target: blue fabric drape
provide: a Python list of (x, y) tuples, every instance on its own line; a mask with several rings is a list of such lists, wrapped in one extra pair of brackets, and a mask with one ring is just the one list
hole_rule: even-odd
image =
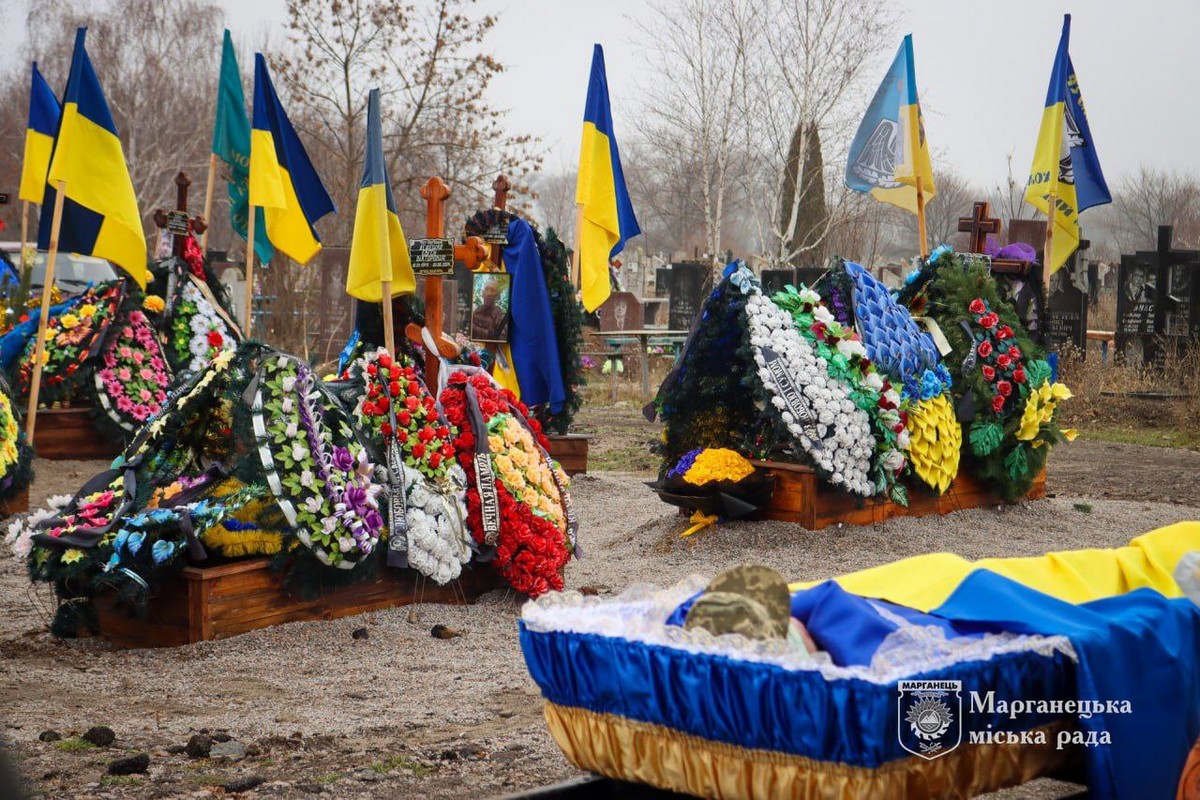
[(552, 412), (560, 412), (566, 396), (560, 365), (557, 339), (543, 267), (531, 226), (524, 220), (516, 218), (509, 223), (507, 236), (508, 240), (503, 256), (507, 270), (512, 276), (511, 303), (511, 351), (523, 402), (530, 407), (549, 403)]
[(953, 621), (959, 630), (996, 631), (1069, 636), (1079, 658), (1075, 690), (1070, 697), (1083, 701), (1130, 701), (1132, 714), (1098, 714), (1078, 720), (1086, 732), (1108, 732), (1113, 744), (1086, 748), (1089, 791), (1095, 798), (1173, 798), (1188, 751), (1200, 735), (1200, 608), (1186, 599), (1169, 599), (1147, 588), (1075, 606), (985, 570), (971, 573), (934, 614)]
[[(16, 326), (6, 334), (0, 338), (0, 367), (7, 371), (12, 368), (14, 363), (23, 351), (29, 339), (36, 334), (40, 317), (40, 308), (29, 311), (29, 320)], [(81, 302), (83, 296), (76, 296), (50, 308), (50, 318), (63, 314)]]

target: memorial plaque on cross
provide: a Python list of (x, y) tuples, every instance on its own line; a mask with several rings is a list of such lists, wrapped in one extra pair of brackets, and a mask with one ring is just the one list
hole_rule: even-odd
[(182, 256), (184, 242), (189, 234), (193, 232), (201, 234), (207, 229), (207, 224), (203, 216), (189, 217), (187, 210), (188, 188), (192, 182), (185, 172), (180, 171), (174, 179), (177, 190), (176, 209), (171, 211), (157, 209), (153, 216), (156, 226), (173, 236), (172, 255)]
[[(423, 296), (425, 307), (425, 331), (434, 345), (436, 352), (428, 352), (426, 356), (425, 373), (426, 384), (436, 391), (439, 363), (439, 357), (449, 357), (458, 353), (458, 346), (443, 333), (443, 279), (441, 275), (431, 274), (424, 277)], [(426, 239), (444, 239), (444, 204), (451, 194), (450, 189), (440, 177), (434, 176), (429, 179), (420, 192), (427, 205)], [(470, 268), (477, 266), (485, 256), (486, 250), (481, 240), (471, 236), (465, 243), (454, 247), (454, 257)], [(410, 325), (405, 332), (410, 339), (427, 347), (424, 333), (414, 325)]]

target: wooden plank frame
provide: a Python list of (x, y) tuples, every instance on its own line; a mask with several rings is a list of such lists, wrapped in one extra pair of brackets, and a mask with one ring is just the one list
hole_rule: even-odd
[(131, 618), (111, 593), (93, 598), (100, 626), (100, 636), (119, 648), (173, 647), (235, 636), (250, 631), (293, 621), (329, 620), (419, 602), (454, 604), (470, 603), (484, 593), (508, 586), (497, 569), (487, 564), (468, 564), (458, 580), (441, 587), (411, 569), (381, 568), (378, 577), (321, 591), (316, 597), (302, 598), (289, 594), (281, 585), (281, 575), (270, 570), (270, 558), (252, 558), (206, 567), (186, 566), (180, 575), (151, 598), (146, 618)]
[[(789, 463), (754, 461), (756, 467), (775, 478), (775, 486), (770, 505), (756, 512), (755, 518), (780, 520), (797, 523), (809, 530), (819, 530), (834, 524), (867, 525), (902, 516), (917, 517), (929, 515), (942, 515), (970, 508), (1001, 505), (1005, 503), (995, 492), (965, 472), (959, 474), (945, 494), (941, 495), (926, 487), (909, 487), (909, 507), (901, 506), (885, 498), (857, 499), (821, 480), (810, 466)], [(1022, 500), (1040, 499), (1045, 496), (1045, 469), (1035, 479), (1032, 489)]]

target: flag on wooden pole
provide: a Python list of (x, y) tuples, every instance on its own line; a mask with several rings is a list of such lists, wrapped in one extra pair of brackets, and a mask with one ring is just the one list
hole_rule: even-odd
[[(249, 193), (250, 127), (241, 77), (230, 32), (225, 29), (211, 152), (226, 164), (228, 171), (227, 183), (231, 228), (245, 240), (248, 233)], [(256, 210), (256, 227), (254, 249), (260, 261), (267, 262), (274, 256), (274, 250), (268, 238), (262, 208)]]
[(906, 35), (888, 72), (873, 98), (851, 144), (847, 163), (845, 183), (848, 188), (861, 192), (868, 192), (878, 200), (897, 206), (915, 214), (923, 213), (922, 202), (932, 199), (936, 192), (917, 90), (912, 34)]
[(1047, 247), (1044, 257), (1047, 265), (1046, 277), (1061, 268), (1078, 246), (1080, 237), (1078, 215), (1087, 208), (1113, 202), (1101, 169), (1085, 111), (1081, 91), (1069, 53), (1070, 14), (1064, 16), (1064, 23), (1047, 93), (1043, 118), (1027, 185), (1025, 200), (1048, 216)]
[[(56, 186), (66, 185), (58, 243), (59, 249), (106, 259), (124, 270), (144, 289), (148, 277), (146, 240), (134, 189), (120, 140), (108, 105), (85, 47), (86, 28), (80, 28), (77, 33), (70, 75), (64, 95), (62, 113), (47, 177), (48, 181), (43, 209), (56, 204)], [(43, 213), (39, 228), (39, 249), (49, 249), (52, 223), (51, 216)]]
[(319, 219), (336, 210), (281, 104), (272, 84), (263, 54), (256, 54), (254, 96), (250, 139), (249, 206), (264, 208), (265, 229), (273, 247), (303, 265), (322, 249), (314, 225)]
[(406, 239), (399, 220), (383, 153), (382, 128), (380, 113), (380, 90), (371, 89), (368, 101), (367, 139), (365, 163), (359, 193), (345, 289), (351, 296), (367, 302), (384, 302), (384, 284), (390, 284), (386, 297), (415, 292), (416, 287)]
[(586, 102), (577, 182), (576, 201), (579, 207), (576, 234), (576, 255), (584, 307), (592, 312), (607, 299), (611, 291), (609, 269), (610, 260), (623, 250), (626, 241), (641, 232), (626, 187), (613, 126), (602, 46), (595, 44)]
[(28, 202), (41, 203), (45, 193), (46, 181), (61, 113), (61, 108), (56, 96), (38, 69), (37, 62), (33, 62), (29, 112), (24, 145), (23, 164), (18, 198)]

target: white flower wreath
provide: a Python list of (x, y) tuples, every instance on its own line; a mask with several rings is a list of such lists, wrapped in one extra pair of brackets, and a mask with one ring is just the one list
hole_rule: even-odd
[[(862, 496), (872, 496), (877, 490), (869, 474), (875, 443), (868, 415), (855, 405), (845, 384), (829, 376), (827, 364), (795, 328), (791, 316), (765, 297), (755, 285), (748, 291), (746, 311), (758, 375), (771, 395), (771, 403), (779, 412), (790, 435), (801, 445), (832, 483)], [(777, 366), (782, 366), (782, 377), (770, 368), (764, 347), (778, 355)], [(799, 403), (810, 419), (799, 419), (793, 411)], [(794, 394), (783, 384), (790, 380), (799, 391)]]
[(456, 463), (447, 470), (445, 491), (434, 491), (424, 476), (414, 469), (404, 465), (404, 481), (407, 488), (408, 556), (409, 566), (442, 585), (460, 577), (463, 565), (470, 560), (472, 553), (469, 544), (470, 536), (465, 524), (467, 513), (465, 501), (466, 474)]
[[(193, 304), (197, 311), (187, 320), (192, 335), (189, 342), (189, 351), (192, 357), (188, 366), (189, 371), (197, 371), (210, 361), (213, 356), (221, 352), (234, 349), (236, 344), (231, 331), (212, 305), (190, 280), (184, 286), (182, 292), (183, 300)], [(210, 345), (207, 338), (210, 331), (216, 331), (222, 336), (222, 344), (218, 349)]]

